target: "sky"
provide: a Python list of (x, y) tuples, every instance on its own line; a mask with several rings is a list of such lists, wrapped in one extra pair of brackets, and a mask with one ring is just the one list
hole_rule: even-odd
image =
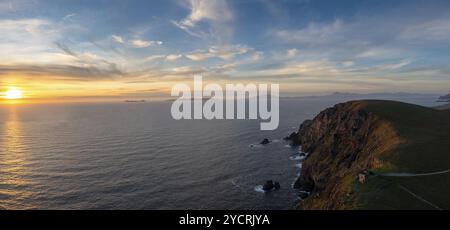
[(18, 87), (25, 97), (30, 99), (43, 98), (59, 100), (77, 98), (154, 98), (170, 96), (171, 87), (180, 82), (191, 82), (195, 74), (201, 74), (206, 82), (223, 83), (280, 83), (281, 95), (291, 96), (302, 95), (317, 95), (339, 92), (365, 93), (374, 92), (399, 92), (447, 94), (450, 90), (450, 1), (383, 1), (249, 0), (176, 0), (146, 1), (130, 0), (126, 1), (110, 0), (0, 0), (0, 93), (11, 87)]

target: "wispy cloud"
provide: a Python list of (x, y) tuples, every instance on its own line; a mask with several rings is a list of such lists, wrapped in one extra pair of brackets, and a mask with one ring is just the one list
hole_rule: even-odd
[(238, 55), (247, 53), (251, 49), (245, 46), (239, 45), (229, 45), (225, 46), (212, 46), (210, 47), (206, 50), (196, 50), (188, 54), (186, 54), (186, 57), (194, 61), (202, 61), (207, 59), (217, 57), (215, 58), (220, 58), (224, 60), (230, 60), (236, 56)]
[(291, 43), (307, 45), (317, 45), (324, 44), (336, 41), (340, 37), (339, 35), (346, 28), (341, 20), (336, 20), (331, 23), (321, 23), (323, 24), (315, 23), (309, 23), (306, 27), (301, 29), (285, 30), (278, 30), (273, 32), (273, 35), (278, 39), (282, 41)]
[(401, 41), (406, 41), (410, 42), (415, 43), (429, 44), (435, 42), (443, 42), (447, 43), (450, 42), (450, 17), (444, 17), (446, 18), (441, 18), (412, 25), (406, 26), (404, 30), (399, 33), (398, 39)]
[(78, 15), (75, 13), (70, 13), (72, 14), (68, 14), (64, 16), (61, 20), (63, 21), (68, 20), (72, 20), (70, 19), (74, 17)]
[(46, 79), (61, 79), (84, 80), (88, 80), (111, 79), (120, 76), (124, 76), (125, 73), (117, 69), (115, 65), (112, 64), (107, 68), (100, 69), (94, 66), (86, 66), (64, 65), (27, 65), (22, 64), (18, 65), (0, 65), (0, 75), (16, 75), (35, 76), (33, 77), (39, 76)]
[[(188, 7), (190, 11), (189, 15), (185, 18), (178, 21), (172, 21), (173, 24), (184, 31), (193, 36), (204, 38), (207, 37), (213, 37), (219, 40), (225, 40), (230, 39), (233, 33), (233, 29), (229, 23), (233, 20), (233, 14), (225, 0), (188, 0), (183, 3)], [(210, 27), (206, 29), (198, 25), (202, 21), (209, 23)]]
[(164, 55), (151, 55), (143, 59), (147, 62), (151, 62), (161, 60), (166, 58), (166, 56)]
[(188, 27), (193, 27), (199, 22), (203, 20), (208, 20), (221, 23), (228, 21), (232, 19), (232, 14), (229, 9), (225, 1), (223, 0), (191, 0), (188, 1), (191, 12), (187, 17), (179, 22), (182, 25)]
[(293, 49), (288, 49), (286, 52), (286, 57), (291, 58), (293, 58), (297, 56), (298, 54), (298, 50), (295, 48), (291, 48)]
[(0, 20), (0, 50), (2, 50), (2, 55), (0, 56), (0, 60), (4, 63), (13, 62), (28, 61), (33, 60), (34, 62), (45, 61), (45, 59), (35, 58), (45, 54), (47, 58), (53, 54), (55, 57), (53, 61), (59, 60), (56, 56), (51, 47), (54, 47), (54, 41), (61, 39), (60, 29), (49, 21), (42, 19), (20, 19), (16, 20)]
[(140, 39), (136, 39), (126, 40), (121, 36), (115, 35), (111, 35), (111, 39), (115, 42), (119, 44), (129, 45), (130, 47), (137, 48), (146, 48), (152, 46), (158, 45), (162, 45), (164, 43), (161, 41), (148, 40)]
[(65, 45), (59, 42), (55, 42), (55, 45), (66, 54), (74, 57), (78, 57), (79, 56)]
[(171, 54), (169, 55), (168, 55), (164, 58), (168, 61), (175, 61), (181, 58), (183, 56), (180, 54)]
[(126, 42), (124, 40), (121, 36), (115, 35), (110, 36), (112, 37), (113, 41), (118, 43), (123, 44)]
[(133, 47), (138, 48), (144, 48), (155, 45), (161, 45), (164, 43), (161, 41), (150, 41), (139, 39), (134, 39), (136, 40), (131, 40), (130, 43)]

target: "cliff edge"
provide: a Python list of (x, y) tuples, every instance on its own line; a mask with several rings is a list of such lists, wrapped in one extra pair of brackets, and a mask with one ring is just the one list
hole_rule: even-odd
[[(310, 194), (299, 203), (300, 209), (406, 209), (410, 208), (429, 209), (450, 207), (450, 200), (445, 194), (450, 192), (450, 176), (446, 174), (408, 177), (392, 175), (412, 175), (433, 172), (450, 168), (450, 113), (420, 106), (393, 101), (365, 100), (338, 104), (321, 112), (312, 120), (304, 121), (297, 132), (292, 134), (289, 139), (295, 144), (301, 145), (302, 150), (308, 153), (308, 157), (304, 160), (300, 176), (293, 186)], [(430, 188), (438, 191), (433, 194), (429, 193)], [(424, 180), (428, 180), (428, 185), (424, 186)], [(447, 180), (443, 183), (439, 184), (441, 180)], [(431, 181), (436, 181), (435, 186)]]

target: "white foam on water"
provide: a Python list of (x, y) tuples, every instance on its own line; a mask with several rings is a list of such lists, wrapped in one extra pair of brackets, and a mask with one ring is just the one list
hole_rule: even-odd
[(295, 182), (297, 181), (298, 177), (296, 178), (295, 179), (291, 184), (291, 188), (294, 189)]
[(295, 165), (297, 168), (301, 169), (302, 167), (302, 163), (299, 163)]
[(309, 197), (310, 193), (310, 192), (302, 190), (300, 190), (299, 193), (306, 193)]
[(290, 157), (289, 158), (289, 159), (295, 161), (300, 160), (300, 161), (306, 158), (303, 156), (292, 156)]
[(265, 193), (264, 189), (263, 191), (263, 186), (262, 185), (258, 185), (254, 187), (254, 191), (262, 193)]
[(231, 182), (235, 187), (240, 188), (241, 186), (237, 184), (237, 182), (233, 179), (232, 178)]

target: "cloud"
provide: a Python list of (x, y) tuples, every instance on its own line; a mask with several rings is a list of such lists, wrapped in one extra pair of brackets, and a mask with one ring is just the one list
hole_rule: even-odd
[(244, 73), (253, 76), (260, 77), (264, 79), (272, 78), (280, 81), (284, 79), (292, 79), (315, 78), (321, 79), (348, 78), (360, 78), (375, 79), (381, 76), (383, 76), (389, 73), (397, 73), (405, 69), (412, 61), (408, 59), (400, 60), (397, 62), (390, 62), (378, 64), (374, 64), (367, 66), (358, 66), (352, 61), (347, 61), (341, 62), (325, 59), (320, 59), (316, 60), (298, 60), (285, 63), (284, 65), (265, 68), (259, 68), (256, 70)]
[(38, 3), (37, 1), (21, 0), (14, 0), (7, 1), (9, 0), (2, 0), (4, 1), (0, 1), (0, 13), (9, 14), (17, 14), (19, 11), (29, 9), (34, 9), (37, 7)]
[(429, 44), (431, 42), (446, 42), (446, 43), (450, 42), (450, 18), (440, 18), (415, 24), (407, 26), (404, 30), (399, 33), (398, 39), (402, 41), (406, 41), (414, 43), (425, 43)]
[[(202, 38), (187, 39), (183, 37), (173, 37), (185, 32), (164, 28), (166, 22), (163, 17), (156, 19), (148, 14), (148, 21), (140, 22), (131, 19), (120, 22), (128, 32), (106, 32), (113, 28), (107, 26), (107, 30), (97, 30), (105, 20), (90, 21), (98, 16), (92, 16), (89, 9), (79, 9), (77, 17), (68, 8), (58, 15), (36, 14), (36, 8), (31, 11), (22, 11), (16, 7), (18, 1), (0, 1), (0, 12), (5, 13), (0, 21), (0, 74), (16, 74), (21, 77), (26, 75), (44, 77), (64, 79), (85, 79), (120, 78), (121, 82), (133, 81), (158, 82), (160, 78), (187, 75), (200, 72), (228, 80), (248, 76), (263, 80), (294, 82), (301, 80), (328, 82), (359, 80), (377, 82), (382, 78), (395, 82), (396, 78), (407, 81), (408, 77), (430, 81), (436, 79), (448, 87), (448, 68), (445, 62), (450, 41), (449, 11), (442, 7), (444, 12), (428, 12), (412, 15), (419, 10), (394, 9), (368, 12), (363, 8), (354, 14), (353, 10), (339, 13), (332, 17), (321, 17), (322, 12), (313, 15), (291, 14), (294, 12), (307, 12), (309, 5), (299, 8), (290, 4), (281, 4), (277, 1), (271, 1), (275, 7), (281, 7), (271, 12), (279, 17), (270, 21), (257, 19), (268, 11), (249, 12), (248, 8), (257, 4), (230, 3), (224, 0), (184, 1), (186, 9), (185, 14), (174, 18), (174, 24), (188, 33)], [(111, 12), (107, 10), (102, 13), (114, 25), (117, 19), (109, 17)], [(163, 47), (159, 47), (165, 35), (172, 41)], [(239, 37), (233, 38), (235, 21)], [(28, 15), (42, 15), (42, 18), (24, 18)], [(255, 30), (247, 30), (256, 23), (260, 23)], [(267, 31), (257, 32), (266, 27)], [(312, 18), (321, 20), (311, 22)], [(12, 14), (14, 8), (19, 10)], [(72, 28), (80, 28), (75, 32)]]
[(112, 37), (113, 41), (118, 42), (116, 43), (124, 44), (124, 39), (120, 36), (114, 35), (110, 36)]
[(108, 78), (112, 78), (125, 75), (125, 73), (117, 69), (115, 65), (111, 64), (106, 68), (99, 68), (95, 66), (86, 66), (64, 65), (34, 65), (19, 64), (15, 65), (0, 65), (0, 75), (17, 75), (36, 76), (40, 76), (44, 78), (51, 79), (62, 79), (85, 80), (95, 80)]
[(146, 40), (140, 39), (134, 39), (126, 41), (123, 37), (116, 35), (111, 35), (112, 40), (117, 43), (121, 44), (125, 44), (130, 46), (134, 48), (146, 48), (152, 46), (158, 45), (162, 45), (164, 43), (161, 41)]
[(220, 58), (224, 60), (230, 60), (234, 58), (234, 57), (238, 55), (247, 53), (251, 49), (245, 46), (239, 45), (228, 45), (224, 46), (212, 46), (206, 50), (196, 50), (190, 53), (185, 55), (188, 58), (194, 61), (202, 61), (211, 58)]
[(264, 58), (264, 52), (260, 51), (257, 51), (253, 53), (250, 58), (251, 60), (251, 61), (255, 62), (260, 60)]
[(133, 47), (138, 48), (143, 48), (148, 47), (154, 42), (148, 41), (143, 40), (138, 39), (130, 41), (130, 43)]
[(0, 12), (9, 12), (14, 11), (14, 9), (12, 3), (13, 2), (7, 1), (3, 1), (1, 2), (0, 3)]
[(404, 60), (400, 60), (399, 62), (391, 63), (387, 63), (379, 64), (367, 67), (368, 68), (357, 68), (351, 71), (354, 72), (359, 72), (363, 73), (378, 74), (388, 72), (396, 71), (404, 67), (409, 65), (413, 61), (406, 59)]
[(203, 20), (207, 20), (215, 22), (223, 23), (232, 20), (233, 16), (226, 3), (224, 0), (188, 0), (189, 7), (191, 11), (189, 15), (184, 19), (178, 22), (178, 24), (184, 27), (193, 27), (199, 22)]
[(223, 73), (228, 72), (234, 70), (237, 65), (236, 63), (229, 63), (221, 65), (220, 65), (216, 67), (213, 67), (212, 70), (213, 71), (216, 73)]
[(288, 58), (292, 58), (297, 56), (298, 54), (298, 50), (294, 48), (292, 49), (290, 49), (286, 51), (286, 55)]
[(0, 31), (3, 31), (2, 35), (10, 37), (14, 36), (27, 35), (27, 36), (32, 35), (37, 36), (41, 34), (45, 33), (44, 27), (48, 27), (51, 23), (49, 21), (41, 19), (27, 19), (11, 20), (8, 19), (4, 20), (0, 20)]
[(212, 54), (207, 51), (203, 50), (196, 50), (190, 53), (185, 55), (188, 59), (190, 59), (194, 61), (203, 61), (210, 58), (215, 57)]
[(345, 67), (350, 67), (354, 65), (355, 63), (352, 61), (345, 61), (340, 64)]
[(164, 55), (152, 55), (147, 57), (146, 56), (145, 61), (147, 61), (151, 62), (161, 60), (166, 58), (166, 56)]
[(168, 61), (173, 61), (177, 60), (183, 56), (180, 54), (171, 54), (169, 55), (168, 55), (164, 58)]
[(151, 55), (145, 58), (144, 60), (147, 62), (156, 62), (165, 60), (166, 61), (175, 61), (183, 57), (183, 55), (181, 54), (171, 54), (167, 55)]
[[(190, 11), (189, 15), (185, 18), (181, 20), (177, 21), (172, 21), (173, 24), (184, 31), (193, 36), (204, 38), (207, 37), (213, 37), (219, 40), (226, 40), (230, 39), (233, 33), (233, 29), (229, 23), (233, 20), (233, 15), (225, 0), (189, 0), (185, 2)], [(203, 29), (199, 27), (199, 22), (204, 22), (210, 23), (210, 28)]]
[[(385, 16), (381, 21), (378, 14), (365, 17), (356, 17), (348, 21), (338, 19), (327, 22), (309, 22), (302, 28), (291, 28), (279, 30), (269, 30), (269, 34), (276, 42), (284, 47), (295, 45), (297, 51), (288, 52), (275, 52), (273, 58), (273, 65), (278, 65), (264, 74), (270, 72), (277, 73), (273, 76), (286, 76), (292, 74), (296, 76), (312, 76), (321, 77), (326, 76), (343, 77), (367, 77), (369, 80), (396, 74), (412, 67), (413, 59), (416, 66), (421, 62), (425, 67), (431, 64), (424, 62), (423, 50), (429, 47), (435, 47), (444, 46), (450, 42), (450, 27), (447, 19), (440, 16), (421, 18), (414, 18), (410, 20), (401, 20), (393, 18), (398, 16)], [(315, 68), (309, 63), (302, 63), (296, 66), (296, 62), (287, 58), (299, 55), (298, 53), (303, 54), (295, 59), (300, 61), (327, 60), (326, 69)], [(444, 67), (441, 63), (433, 67), (439, 69)], [(394, 21), (397, 23), (384, 23), (387, 21)]]
[(63, 20), (61, 21), (69, 20), (77, 15), (76, 13), (73, 13), (65, 15), (61, 20)]
[(68, 55), (75, 57), (78, 57), (78, 55), (67, 47), (67, 46), (59, 42), (54, 42), (55, 45), (65, 53)]
[[(446, 16), (413, 17), (409, 20), (398, 19), (398, 15), (386, 15), (372, 15), (364, 17), (356, 17), (350, 20), (337, 19), (326, 22), (309, 22), (304, 26), (299, 28), (277, 29), (270, 29), (268, 33), (277, 43), (287, 45), (295, 44), (298, 50), (307, 56), (307, 54), (315, 55), (316, 58), (321, 57), (346, 59), (361, 58), (380, 59), (405, 58), (414, 54), (414, 52), (420, 52), (425, 47), (429, 47), (446, 46), (450, 41), (450, 18)], [(395, 21), (395, 23), (384, 23), (387, 21)]]
[(189, 72), (189, 73), (194, 71), (195, 69), (193, 67), (189, 66), (182, 66), (180, 67), (176, 67), (172, 69), (173, 72), (180, 73), (184, 73)]
[[(79, 76), (91, 73), (93, 76), (93, 78), (104, 77), (108, 74), (111, 74), (111, 77), (122, 75), (126, 75), (124, 71), (121, 70), (116, 63), (117, 59), (114, 59), (110, 53), (107, 57), (103, 57), (99, 52), (95, 54), (95, 50), (89, 51), (83, 51), (79, 50), (75, 51), (70, 48), (65, 44), (61, 42), (54, 42), (57, 48), (63, 52), (63, 57), (66, 56), (71, 57), (71, 59), (66, 58), (66, 62), (62, 61), (58, 61), (56, 65), (52, 62), (42, 63), (38, 65), (24, 64), (26, 66), (33, 67), (27, 69), (35, 69), (40, 71), (32, 71), (27, 74), (34, 74), (38, 75), (38, 73), (59, 74), (64, 74), (66, 70), (68, 71), (72, 70), (76, 73), (65, 73), (69, 76)], [(48, 71), (43, 69), (48, 68)], [(18, 62), (22, 65), (24, 63)], [(13, 63), (12, 65), (18, 65)]]
[(284, 42), (293, 43), (297, 44), (316, 45), (323, 44), (335, 41), (339, 33), (343, 32), (344, 28), (344, 23), (339, 19), (329, 23), (324, 23), (320, 24), (316, 23), (309, 23), (306, 27), (301, 29), (285, 30), (276, 30), (273, 34), (276, 38)]
[(161, 45), (164, 43), (161, 41), (150, 41), (138, 39), (135, 39), (130, 41), (131, 46), (133, 46), (135, 48), (144, 48), (155, 45)]
[(356, 55), (356, 57), (361, 58), (366, 58), (381, 57), (388, 56), (386, 55), (392, 54), (391, 51), (391, 50), (379, 48), (369, 48), (360, 53)]
[(54, 49), (55, 46), (54, 41), (62, 39), (61, 32), (65, 29), (59, 27), (48, 20), (40, 19), (18, 19), (16, 20), (0, 20), (0, 49), (2, 54), (0, 57), (0, 62), (6, 63), (7, 62), (34, 61), (32, 62), (55, 61), (62, 61)]
[(239, 45), (236, 45), (232, 46), (213, 46), (209, 48), (208, 52), (217, 57), (219, 57), (225, 60), (227, 60), (231, 59), (235, 56), (241, 54), (247, 53), (249, 50), (249, 48), (244, 46)]

